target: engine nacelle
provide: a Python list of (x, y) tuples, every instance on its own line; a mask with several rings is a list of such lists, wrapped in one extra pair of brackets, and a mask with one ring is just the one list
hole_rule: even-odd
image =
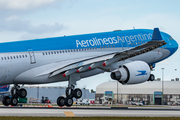
[(127, 63), (123, 65), (123, 66), (116, 70), (111, 73), (111, 78), (118, 81), (123, 84), (136, 84), (144, 82), (148, 80), (150, 76), (150, 69), (149, 65), (145, 62), (141, 61), (132, 61), (134, 62)]

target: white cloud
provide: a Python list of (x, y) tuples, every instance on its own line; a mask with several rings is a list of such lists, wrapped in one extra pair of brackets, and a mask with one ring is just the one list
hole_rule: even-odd
[(31, 9), (36, 8), (40, 6), (47, 5), (56, 1), (58, 0), (0, 0), (0, 9), (15, 9), (20, 10)]
[(9, 21), (18, 19), (18, 16), (16, 15), (14, 15), (9, 17), (5, 20)]
[(50, 24), (46, 23), (47, 24), (42, 24), (34, 25), (31, 21), (27, 20), (23, 20), (19, 19), (17, 16), (14, 16), (10, 17), (6, 20), (1, 20), (0, 25), (0, 33), (3, 32), (13, 32), (19, 34), (20, 34), (23, 36), (19, 38), (25, 38), (30, 39), (28, 38), (42, 37), (42, 35), (47, 36), (51, 36), (58, 32), (62, 31), (62, 30), (67, 28), (62, 24), (57, 23), (59, 22), (55, 22)]

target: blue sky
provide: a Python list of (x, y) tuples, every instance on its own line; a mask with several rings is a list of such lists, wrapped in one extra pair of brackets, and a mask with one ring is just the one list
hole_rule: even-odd
[[(133, 26), (137, 29), (143, 28), (144, 29), (152, 29), (158, 26), (160, 30), (165, 32), (169, 34), (180, 44), (180, 6), (179, 8), (180, 2), (179, 0), (116, 0), (12, 0), (0, 0), (0, 42), (21, 40), (37, 38), (53, 37), (66, 35), (70, 35), (90, 33), (111, 31), (113, 30), (120, 29), (124, 30), (133, 28)], [(173, 56), (157, 64), (154, 73), (157, 78), (161, 78), (162, 74), (161, 67), (165, 68), (164, 72), (164, 76), (165, 80), (169, 80), (172, 78), (180, 77), (180, 69), (179, 60), (180, 62), (179, 49)], [(97, 85), (103, 82), (111, 80), (109, 75), (110, 74), (106, 73), (84, 79), (78, 82), (78, 87), (85, 87), (91, 89), (91, 88), (95, 89)], [(62, 83), (54, 84), (50, 85), (60, 85), (64, 86), (67, 85), (67, 81)]]

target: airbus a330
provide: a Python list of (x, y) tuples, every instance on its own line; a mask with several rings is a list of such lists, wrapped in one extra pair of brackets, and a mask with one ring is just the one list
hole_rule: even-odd
[[(120, 30), (109, 32), (79, 35), (49, 38), (30, 40), (12, 42), (0, 43), (0, 85), (14, 84), (11, 90), (11, 96), (5, 96), (3, 99), (3, 104), (7, 106), (10, 105), (14, 106), (18, 104), (17, 97), (26, 98), (27, 92), (22, 86), (25, 84), (41, 84), (65, 81), (68, 81), (68, 86), (66, 90), (66, 97), (61, 96), (57, 98), (57, 104), (60, 106), (72, 106), (73, 102), (73, 98), (79, 98), (83, 95), (81, 89), (77, 88), (75, 89), (76, 82), (84, 78), (106, 72), (111, 72), (111, 78), (125, 85), (142, 83), (150, 80), (154, 81), (154, 75), (150, 73), (156, 63), (165, 59), (172, 55), (178, 48), (177, 42), (168, 34), (164, 32), (160, 32), (158, 28), (153, 29), (155, 30), (145, 29)], [(87, 81), (87, 83), (91, 81)]]

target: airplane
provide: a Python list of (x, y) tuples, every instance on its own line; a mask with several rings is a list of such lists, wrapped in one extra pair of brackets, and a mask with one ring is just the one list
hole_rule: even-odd
[[(15, 107), (18, 103), (17, 97), (25, 98), (28, 92), (23, 88), (24, 84), (41, 84), (57, 82), (68, 81), (68, 86), (65, 92), (67, 97), (59, 96), (57, 99), (57, 106), (72, 106), (74, 98), (78, 99), (82, 96), (82, 92), (80, 88), (75, 88), (76, 82), (84, 78), (106, 72), (110, 72), (111, 79), (118, 81), (124, 85), (136, 84), (148, 81), (153, 81), (155, 77), (151, 72), (156, 63), (166, 59), (176, 52), (178, 45), (176, 41), (167, 33), (159, 31), (159, 28), (154, 28), (154, 30), (150, 29), (115, 30), (115, 31), (77, 35), (57, 37), (21, 41), (0, 43), (0, 85), (14, 84), (11, 90), (11, 96), (4, 96), (3, 103), (6, 106), (11, 105)], [(91, 81), (87, 81), (87, 83)]]

